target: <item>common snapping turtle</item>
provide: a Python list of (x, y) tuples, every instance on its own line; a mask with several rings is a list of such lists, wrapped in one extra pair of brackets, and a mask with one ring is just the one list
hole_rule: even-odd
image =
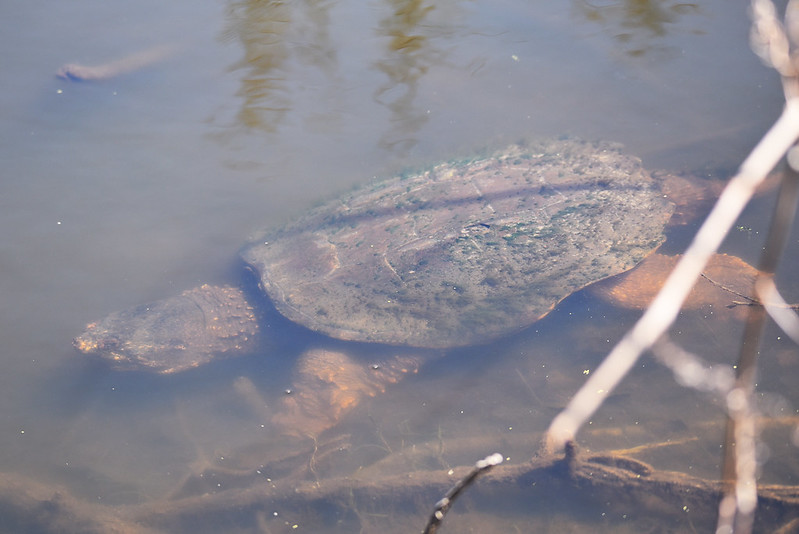
[[(517, 331), (543, 317), (564, 297), (593, 283), (631, 269), (664, 242), (664, 229), (676, 208), (657, 178), (643, 169), (638, 159), (622, 154), (618, 145), (561, 138), (526, 147), (515, 146), (487, 157), (438, 165), (428, 172), (381, 181), (324, 204), (284, 227), (259, 233), (240, 253), (245, 263), (257, 276), (260, 288), (282, 315), (312, 330), (343, 340), (432, 348), (446, 348), (480, 343)], [(203, 285), (174, 297), (113, 314), (92, 325), (73, 342), (78, 351), (103, 356), (119, 368), (173, 373), (198, 366), (220, 356), (254, 351), (260, 326), (250, 297), (240, 288)], [(391, 361), (362, 393), (371, 394), (416, 364), (408, 359)]]

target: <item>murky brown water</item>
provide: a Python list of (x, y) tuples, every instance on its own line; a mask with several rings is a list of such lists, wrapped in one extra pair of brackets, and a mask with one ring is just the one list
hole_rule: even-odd
[[(270, 357), (237, 359), (169, 378), (119, 373), (77, 356), (69, 343), (87, 322), (111, 312), (208, 282), (237, 282), (236, 251), (253, 229), (282, 222), (323, 199), (367, 180), (525, 138), (565, 134), (620, 141), (648, 166), (727, 177), (781, 111), (779, 80), (748, 50), (746, 7), (725, 2), (686, 3), (610, 3), (446, 2), (369, 2), (310, 1), (175, 4), (9, 3), (0, 8), (0, 42), (4, 48), (0, 124), (4, 169), (0, 190), (0, 359), (0, 470), (63, 486), (83, 501), (116, 505), (162, 500), (206, 468), (216, 469), (191, 487), (199, 493), (252, 483), (236, 477), (291, 451), (301, 454), (292, 469), (307, 467), (312, 447), (271, 435), (263, 424), (289, 384), (288, 370), (297, 354), (290, 345)], [(550, 316), (517, 336), (489, 346), (462, 350), (427, 364), (420, 373), (359, 407), (319, 440), (320, 457), (314, 476), (351, 475), (377, 480), (387, 474), (468, 464), (497, 447), (515, 463), (532, 455), (547, 424), (636, 317), (581, 294), (567, 300)], [(717, 477), (723, 417), (716, 401), (680, 388), (653, 360), (645, 358), (580, 437), (589, 450), (633, 449), (644, 462), (709, 478)], [(768, 461), (763, 468), (764, 480), (796, 484), (799, 466), (795, 465), (796, 348), (773, 328), (767, 332), (761, 389), (779, 396), (765, 431)], [(741, 325), (705, 311), (685, 312), (673, 335), (711, 361), (732, 363)], [(152, 66), (103, 81), (83, 83), (58, 79), (53, 74), (65, 62), (100, 64), (161, 44), (175, 44), (177, 53)], [(747, 210), (724, 250), (755, 262), (772, 204), (766, 197)], [(282, 508), (268, 528), (343, 532), (357, 524)], [(579, 528), (536, 508), (512, 512), (516, 526), (535, 520), (560, 531)], [(799, 244), (793, 236), (782, 274), (787, 299), (799, 300), (793, 269), (799, 262)], [(676, 229), (667, 248), (679, 252), (691, 229)], [(606, 528), (608, 519), (586, 512), (580, 524)]]

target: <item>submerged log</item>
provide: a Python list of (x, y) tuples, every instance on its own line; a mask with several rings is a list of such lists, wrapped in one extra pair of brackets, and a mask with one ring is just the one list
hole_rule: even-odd
[(135, 71), (167, 59), (176, 54), (179, 49), (174, 45), (159, 45), (103, 64), (90, 66), (72, 63), (65, 64), (56, 71), (56, 76), (63, 79), (78, 81), (106, 80), (124, 74)]
[[(71, 533), (100, 532), (122, 533), (252, 531), (290, 531), (297, 524), (342, 531), (355, 527), (365, 532), (377, 531), (386, 532), (421, 529), (438, 499), (471, 467), (450, 470), (422, 471), (368, 481), (353, 476), (310, 482), (289, 479), (261, 482), (248, 488), (225, 490), (208, 495), (122, 506), (107, 506), (79, 501), (63, 490), (13, 475), (0, 475), (0, 525), (4, 530)], [(538, 457), (522, 464), (498, 466), (478, 480), (455, 505), (492, 518), (525, 512), (529, 517), (594, 505), (627, 521), (645, 520), (674, 528), (713, 529), (722, 484), (675, 472), (659, 471), (640, 461), (610, 453), (592, 456)], [(761, 485), (755, 531), (773, 531), (799, 519), (799, 486)]]

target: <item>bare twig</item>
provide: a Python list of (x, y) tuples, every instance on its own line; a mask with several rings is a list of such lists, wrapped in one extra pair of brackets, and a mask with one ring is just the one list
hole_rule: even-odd
[(438, 529), (450, 507), (459, 494), (476, 480), (478, 476), (488, 471), (503, 461), (502, 455), (498, 453), (494, 453), (479, 461), (475, 465), (472, 471), (456, 483), (435, 506), (434, 510), (424, 531), (425, 534), (434, 534)]
[[(723, 475), (725, 494), (719, 509), (719, 532), (732, 532), (744, 534), (751, 532), (757, 500), (756, 465), (757, 467), (755, 415), (753, 408), (760, 340), (767, 315), (765, 307), (750, 308), (737, 367), (736, 385), (727, 396), (727, 406), (728, 420), (726, 436)], [(773, 286), (773, 279), (793, 222), (799, 190), (799, 175), (789, 168), (784, 175), (779, 194), (777, 204), (760, 261), (756, 288)], [(761, 301), (773, 308), (770, 300), (759, 294)]]
[[(796, 215), (797, 201), (799, 201), (799, 174), (797, 170), (799, 166), (799, 149), (793, 147), (788, 155), (789, 168), (785, 175), (780, 192), (772, 230), (774, 234), (773, 243), (767, 243), (765, 254), (769, 249), (769, 244), (778, 249), (777, 255), (784, 246)], [(756, 281), (755, 290), (769, 315), (795, 343), (799, 344), (799, 316), (791, 311), (797, 306), (787, 304), (778, 291), (774, 282), (774, 273), (779, 255), (774, 258), (769, 258), (768, 269)]]
[(739, 172), (729, 183), (687, 250), (648, 309), (635, 325), (614, 348), (562, 412), (551, 422), (544, 447), (548, 451), (560, 450), (566, 441), (574, 439), (576, 432), (591, 416), (644, 352), (671, 326), (683, 302), (711, 256), (717, 249), (760, 183), (799, 136), (799, 98), (788, 100), (781, 116), (743, 163)]
[[(738, 174), (730, 181), (684, 255), (652, 303), (635, 325), (614, 348), (562, 412), (552, 421), (545, 440), (545, 451), (550, 452), (563, 448), (597, 409), (645, 351), (651, 348), (673, 323), (681, 306), (712, 254), (716, 251), (759, 184), (799, 137), (799, 77), (788, 36), (776, 17), (775, 9), (769, 0), (752, 0), (752, 46), (758, 56), (781, 73), (786, 102), (782, 115), (745, 160)], [(753, 306), (750, 310), (735, 383), (732, 388), (713, 388), (725, 393), (729, 417), (724, 474), (724, 497), (721, 502), (716, 533), (751, 533), (757, 501), (756, 470), (756, 434), (753, 397), (759, 336), (766, 314), (765, 307)], [(782, 251), (787, 230), (791, 223), (796, 198), (786, 193), (780, 195), (780, 201), (760, 266), (762, 273), (757, 294), (772, 316), (778, 315), (788, 330), (799, 332), (799, 319), (787, 309), (773, 284), (773, 274)], [(799, 1), (792, 0), (789, 6), (788, 31), (799, 33)], [(701, 382), (706, 379), (696, 361), (682, 354), (683, 364), (699, 372)], [(786, 180), (782, 190), (797, 189)], [(790, 217), (779, 214), (790, 211)]]
[(788, 304), (779, 293), (772, 277), (758, 280), (756, 290), (761, 297), (767, 312), (774, 322), (797, 344), (799, 344), (799, 316), (793, 312), (799, 306)]
[(732, 294), (744, 300), (745, 301), (733, 301), (729, 307), (741, 305), (760, 305), (760, 303), (757, 299), (753, 298), (726, 286), (712, 279), (704, 273), (701, 273), (701, 277), (708, 281), (712, 285), (724, 291)]

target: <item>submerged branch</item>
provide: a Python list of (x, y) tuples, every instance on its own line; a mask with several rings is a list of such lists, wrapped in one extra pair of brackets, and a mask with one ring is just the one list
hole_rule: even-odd
[(782, 115), (741, 166), (740, 172), (731, 180), (683, 256), (648, 309), (635, 325), (614, 348), (561, 413), (556, 416), (549, 428), (544, 449), (549, 452), (561, 450), (566, 442), (573, 439), (579, 429), (592, 415), (632, 367), (643, 352), (651, 348), (673, 323), (683, 302), (705, 267), (710, 257), (714, 254), (759, 185), (791, 146), (799, 135), (799, 97), (788, 101)]
[(478, 476), (486, 473), (494, 467), (502, 463), (503, 459), (502, 454), (495, 453), (477, 462), (474, 468), (464, 477), (457, 482), (436, 505), (434, 511), (429, 520), (424, 532), (426, 534), (435, 534), (454, 501), (465, 489), (475, 482)]
[(160, 45), (104, 64), (92, 66), (71, 63), (64, 65), (56, 71), (56, 76), (63, 79), (79, 81), (103, 80), (140, 69), (167, 59), (173, 56), (180, 49), (175, 45)]
[[(276, 511), (293, 510), (297, 515), (289, 520), (301, 523), (304, 519), (320, 515), (342, 517), (355, 513), (363, 531), (376, 531), (378, 524), (367, 524), (369, 515), (379, 516), (380, 532), (407, 531), (422, 524), (429, 504), (474, 468), (463, 467), (452, 470), (420, 471), (370, 481), (351, 477), (341, 477), (315, 482), (299, 483), (295, 480), (279, 480), (250, 487), (176, 500), (115, 507), (82, 502), (66, 493), (15, 475), (0, 474), (0, 507), (3, 525), (12, 525), (17, 530), (67, 534), (81, 532), (144, 533), (190, 531), (201, 532), (220, 531), (233, 525), (251, 530), (271, 519)], [(675, 472), (659, 471), (640, 461), (616, 454), (581, 455), (573, 452), (567, 457), (547, 455), (522, 464), (497, 466), (481, 476), (480, 481), (461, 497), (476, 513), (503, 514), (508, 503), (515, 502), (530, 510), (531, 506), (555, 502), (602, 506), (604, 510), (669, 522), (680, 521), (708, 531), (714, 523), (717, 504), (722, 494), (721, 484)], [(799, 486), (761, 486), (760, 505), (756, 523), (761, 530), (772, 531), (799, 516)], [(387, 513), (405, 523), (392, 526), (385, 524)], [(546, 506), (532, 514), (550, 511)], [(675, 519), (675, 509), (684, 512)]]

